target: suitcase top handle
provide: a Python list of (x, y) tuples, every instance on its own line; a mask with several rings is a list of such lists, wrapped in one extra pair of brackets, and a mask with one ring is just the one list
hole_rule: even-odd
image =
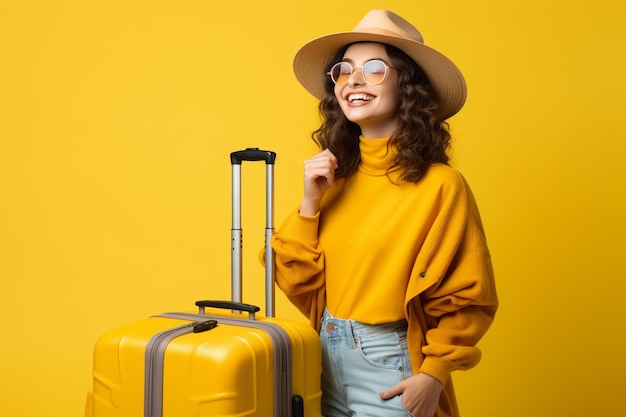
[(252, 305), (243, 303), (231, 302), (227, 301), (209, 300), (199, 300), (201, 301), (196, 301), (195, 305), (199, 307), (199, 314), (205, 315), (205, 307), (210, 307), (214, 308), (227, 309), (238, 311), (247, 312), (249, 313), (249, 319), (254, 321), (256, 312), (260, 311), (260, 307)]
[(236, 165), (240, 165), (244, 161), (265, 161), (266, 164), (271, 165), (275, 164), (276, 153), (271, 151), (261, 150), (258, 148), (246, 148), (245, 150), (237, 151), (231, 153), (231, 164)]

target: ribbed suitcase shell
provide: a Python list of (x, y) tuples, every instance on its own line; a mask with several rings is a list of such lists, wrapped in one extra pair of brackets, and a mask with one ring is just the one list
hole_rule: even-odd
[[(274, 348), (268, 335), (263, 330), (220, 323), (219, 317), (247, 319), (240, 315), (226, 315), (220, 311), (207, 313), (218, 322), (216, 328), (200, 333), (191, 333), (175, 338), (165, 351), (163, 389), (163, 417), (211, 416), (268, 417), (275, 415), (274, 405)], [(183, 320), (160, 317), (152, 317), (147, 319), (111, 330), (100, 337), (95, 347), (93, 372), (94, 378), (93, 391), (86, 410), (86, 417), (144, 417), (145, 356), (146, 346), (154, 334), (186, 324)], [(260, 317), (258, 321), (276, 323), (288, 333), (292, 345), (291, 378), (293, 395), (301, 395), (304, 405), (304, 417), (321, 417), (320, 396), (321, 355), (318, 335), (308, 324), (281, 319)]]
[[(308, 324), (274, 318), (274, 260), (269, 240), (273, 231), (273, 168), (275, 153), (254, 148), (231, 153), (233, 180), (233, 223), (231, 231), (232, 302), (241, 304), (241, 249), (243, 245), (241, 223), (241, 162), (265, 160), (266, 164), (266, 313), (268, 317), (246, 317), (229, 309), (212, 309), (203, 314), (206, 309), (202, 306), (198, 313), (166, 313), (108, 331), (99, 338), (94, 349), (93, 388), (88, 394), (85, 409), (85, 417), (321, 417), (321, 348), (318, 334)], [(196, 333), (191, 330), (194, 323), (204, 322), (215, 318), (217, 327)], [(176, 336), (170, 340), (163, 335)]]

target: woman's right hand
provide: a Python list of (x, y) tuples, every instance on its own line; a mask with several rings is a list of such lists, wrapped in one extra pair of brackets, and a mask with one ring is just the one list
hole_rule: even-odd
[(336, 157), (330, 150), (326, 149), (304, 162), (304, 196), (299, 211), (301, 215), (312, 216), (316, 214), (319, 210), (322, 198), (326, 192), (334, 184), (334, 173), (338, 166)]

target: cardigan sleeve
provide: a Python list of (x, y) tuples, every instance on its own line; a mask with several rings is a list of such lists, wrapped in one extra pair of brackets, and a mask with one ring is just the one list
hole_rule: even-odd
[(318, 237), (319, 213), (314, 216), (302, 216), (295, 210), (285, 220), (282, 226), (271, 238), (271, 245), (275, 252), (276, 266), (276, 283), (294, 305), (309, 319), (312, 326), (319, 330), (319, 322), (325, 302), (324, 254), (320, 247)]
[(428, 374), (445, 383), (452, 371), (468, 369), (480, 362), (481, 351), (475, 346), (491, 325), (498, 305), (492, 263), (478, 209), (471, 191), (463, 178), (458, 173), (458, 180), (442, 186), (441, 199), (435, 219), (415, 263), (405, 299), (405, 310), (411, 327), (409, 343), (414, 347), (420, 345), (421, 351), (412, 361), (415, 369)]

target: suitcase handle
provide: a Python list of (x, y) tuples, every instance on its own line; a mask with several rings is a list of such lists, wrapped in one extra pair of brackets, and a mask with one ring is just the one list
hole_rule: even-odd
[(266, 164), (275, 164), (276, 154), (271, 151), (260, 150), (259, 148), (246, 148), (245, 150), (237, 151), (231, 153), (231, 164), (235, 165), (240, 165), (244, 161), (265, 161)]
[(207, 300), (199, 300), (201, 301), (196, 301), (195, 305), (199, 307), (199, 314), (205, 315), (205, 307), (225, 309), (248, 312), (249, 314), (249, 319), (254, 320), (256, 312), (260, 311), (259, 307), (254, 305), (236, 302), (227, 301)]
[(243, 232), (241, 218), (241, 171), (242, 161), (265, 161), (266, 171), (266, 210), (265, 233), (265, 289), (266, 317), (274, 317), (275, 303), (275, 290), (274, 285), (275, 263), (274, 254), (271, 244), (271, 238), (274, 232), (273, 218), (274, 214), (274, 165), (276, 157), (275, 152), (253, 148), (247, 148), (243, 150), (231, 152), (230, 156), (232, 169), (232, 217), (231, 240), (231, 302), (242, 303), (242, 264)]

